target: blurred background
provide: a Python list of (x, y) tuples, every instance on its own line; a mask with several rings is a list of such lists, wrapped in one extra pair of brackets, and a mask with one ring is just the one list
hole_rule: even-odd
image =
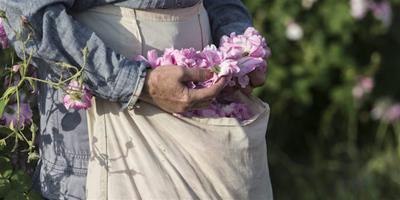
[(267, 84), (255, 93), (271, 105), (271, 116), (267, 135), (270, 170), (275, 198), (279, 199), (400, 199), (400, 35), (400, 0), (395, 0), (267, 0), (244, 0), (253, 16), (256, 28), (263, 32), (272, 50), (272, 56), (269, 61)]

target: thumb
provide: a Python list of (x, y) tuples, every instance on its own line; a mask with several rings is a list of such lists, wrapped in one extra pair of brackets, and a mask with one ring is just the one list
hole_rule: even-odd
[(208, 69), (196, 68), (184, 68), (184, 77), (183, 75), (182, 81), (191, 81), (198, 82), (205, 81), (212, 78), (213, 76), (213, 72), (210, 72), (212, 71)]

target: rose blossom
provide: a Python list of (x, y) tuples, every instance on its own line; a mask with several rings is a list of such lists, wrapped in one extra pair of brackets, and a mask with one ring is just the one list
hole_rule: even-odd
[(350, 3), (351, 11), (351, 15), (356, 19), (360, 19), (364, 18), (366, 14), (368, 11), (369, 1), (367, 0), (351, 0)]
[(367, 94), (371, 93), (372, 90), (374, 86), (374, 80), (370, 77), (361, 77), (358, 82), (355, 87), (354, 87), (352, 91), (353, 97), (357, 99), (361, 99), (363, 97)]
[(270, 51), (266, 43), (265, 39), (257, 30), (250, 26), (244, 33), (243, 35), (237, 35), (236, 33), (232, 33), (229, 37), (227, 36), (223, 36), (220, 42), (220, 50), (224, 55), (225, 58), (232, 59), (239, 59), (246, 56), (264, 58), (269, 57)]
[[(154, 68), (160, 65), (159, 63), (157, 51), (155, 50), (150, 50), (149, 52), (148, 50), (147, 57), (147, 61), (148, 61), (150, 65)], [(146, 59), (143, 58), (142, 60), (146, 60)]]
[(2, 49), (4, 49), (8, 48), (9, 44), (8, 46), (8, 40), (4, 27), (3, 23), (3, 19), (1, 17), (0, 19), (0, 41)]
[(0, 121), (2, 121), (5, 126), (9, 127), (11, 123), (13, 124), (15, 128), (21, 128), (31, 123), (33, 114), (29, 104), (25, 103), (20, 103), (20, 112), (18, 117), (18, 104), (16, 103), (11, 105), (7, 106)]
[(15, 65), (13, 65), (11, 69), (13, 73), (14, 71), (15, 73), (18, 72), (21, 67), (21, 65), (19, 64)]
[(259, 57), (258, 58), (252, 57), (245, 57), (238, 60), (238, 65), (240, 69), (240, 71), (234, 76), (243, 76), (253, 71), (257, 68), (260, 67), (264, 68), (266, 64), (265, 63), (264, 59), (263, 59)]
[(382, 99), (378, 101), (377, 102), (372, 109), (371, 114), (372, 118), (376, 120), (380, 120), (387, 123), (393, 123), (399, 120), (400, 120), (400, 103), (394, 103), (389, 99)]
[(386, 122), (388, 122), (392, 123), (399, 120), (400, 118), (400, 104), (398, 103), (396, 104), (394, 104), (388, 108), (388, 110), (386, 111), (384, 116), (383, 117)]
[(392, 9), (390, 3), (386, 1), (381, 1), (383, 2), (376, 3), (374, 2), (370, 3), (370, 8), (375, 18), (382, 21), (384, 25), (388, 26), (391, 24), (392, 18)]
[(303, 30), (301, 26), (295, 22), (289, 22), (286, 28), (286, 37), (290, 40), (296, 41), (301, 39), (303, 36)]
[(236, 103), (234, 102), (225, 104), (217, 102), (218, 101), (213, 101), (209, 107), (207, 108), (201, 109), (197, 109), (187, 112), (186, 112), (181, 115), (188, 117), (198, 116), (211, 118), (224, 117), (236, 118), (240, 121), (243, 121), (250, 118), (252, 116), (250, 111), (246, 105), (241, 103)]
[(223, 56), (222, 52), (219, 51), (215, 45), (208, 45), (200, 52), (196, 55), (196, 63), (197, 67), (204, 68), (211, 68), (221, 64), (224, 60), (224, 56)]
[(91, 105), (91, 100), (92, 96), (90, 92), (82, 85), (77, 81), (76, 80), (72, 80), (69, 84), (66, 89), (66, 94), (63, 99), (64, 105), (67, 109), (88, 109)]

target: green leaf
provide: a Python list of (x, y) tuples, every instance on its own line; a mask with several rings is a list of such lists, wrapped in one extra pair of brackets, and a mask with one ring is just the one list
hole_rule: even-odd
[(9, 97), (10, 96), (16, 92), (17, 90), (17, 86), (13, 86), (8, 88), (7, 89), (3, 94), (2, 98), (0, 99), (8, 99)]
[(32, 190), (28, 193), (27, 194), (27, 200), (41, 200), (43, 199), (41, 195), (38, 193)]
[(2, 171), (8, 167), (5, 166), (8, 166), (8, 163), (11, 169), (10, 159), (4, 156), (0, 156), (0, 171)]
[(221, 72), (221, 67), (217, 65), (211, 68), (211, 72), (218, 74)]
[(11, 189), (11, 185), (9, 180), (5, 178), (1, 178), (0, 176), (0, 199), (3, 199), (7, 194), (10, 190)]
[(9, 101), (9, 97), (17, 91), (17, 87), (15, 86), (7, 88), (7, 90), (5, 91), (0, 99), (0, 117), (2, 117), (4, 110)]
[(0, 126), (0, 134), (6, 135), (7, 136), (12, 133), (13, 133), (12, 130), (11, 131), (8, 127)]
[(3, 115), (3, 113), (5, 108), (8, 103), (9, 99), (7, 98), (5, 99), (0, 99), (0, 119)]
[(10, 179), (11, 181), (12, 187), (18, 190), (22, 193), (28, 191), (30, 187), (31, 183), (31, 179), (24, 171), (20, 170), (18, 170), (12, 175)]
[(6, 12), (4, 10), (0, 10), (0, 18), (6, 18)]
[(24, 193), (18, 190), (15, 190), (18, 188), (13, 188), (13, 189), (9, 191), (7, 195), (5, 196), (4, 200), (26, 200)]
[(0, 177), (6, 178), (10, 177), (10, 174), (11, 176), (13, 170), (10, 159), (6, 157), (2, 156), (1, 158), (0, 156), (0, 175), (1, 175)]
[(29, 152), (28, 155), (28, 163), (33, 162), (31, 161), (35, 161), (39, 159), (39, 154), (38, 154), (35, 152)]
[(4, 178), (8, 178), (11, 177), (11, 176), (13, 172), (13, 168), (12, 170), (11, 168), (6, 170), (2, 173)]
[(5, 139), (1, 139), (0, 142), (0, 151), (1, 151), (6, 147), (7, 143), (6, 143)]

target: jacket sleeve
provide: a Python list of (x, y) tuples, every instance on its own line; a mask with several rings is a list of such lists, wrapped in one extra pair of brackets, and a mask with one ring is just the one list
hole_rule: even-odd
[(240, 0), (204, 0), (204, 5), (207, 11), (209, 16), (212, 34), (213, 40), (216, 45), (218, 45), (221, 37), (224, 35), (228, 35), (233, 32), (240, 34), (244, 32), (248, 27), (252, 26), (252, 19), (246, 8)]
[[(131, 108), (136, 101), (142, 89), (146, 70), (149, 65), (146, 63), (133, 61), (119, 54), (110, 48), (106, 47), (104, 43), (95, 33), (73, 19), (67, 12), (74, 6), (74, 0), (0, 0), (0, 9), (5, 11), (9, 23), (5, 25), (5, 29), (12, 44), (19, 55), (22, 56), (22, 49), (25, 48), (25, 52), (32, 52), (34, 59), (40, 59), (41, 63), (45, 62), (47, 67), (52, 71), (59, 75), (64, 72), (60, 66), (55, 64), (61, 62), (67, 63), (78, 67), (84, 64), (82, 49), (87, 47), (88, 51), (87, 62), (85, 66), (85, 70), (84, 83), (91, 91), (95, 96), (112, 101), (121, 103), (124, 108), (127, 107)], [(33, 39), (29, 42), (23, 45), (22, 41), (17, 39), (17, 34), (12, 30), (22, 30), (22, 38), (27, 36), (28, 32), (33, 32)], [(21, 19), (22, 15), (25, 20), (26, 25), (21, 25)], [(36, 66), (40, 68), (44, 66)]]

